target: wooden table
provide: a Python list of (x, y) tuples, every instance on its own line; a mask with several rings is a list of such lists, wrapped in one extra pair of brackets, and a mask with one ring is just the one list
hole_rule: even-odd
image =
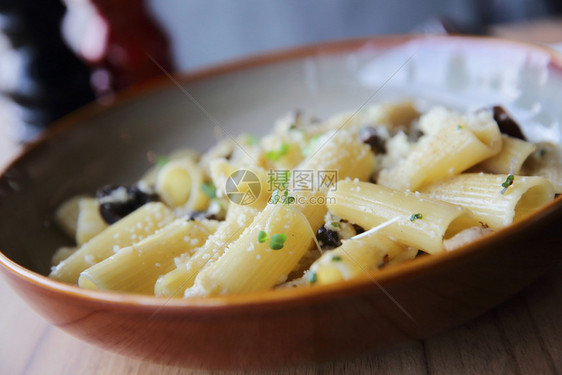
[[(557, 265), (553, 270), (510, 301), (479, 318), (460, 327), (419, 342), (411, 342), (383, 351), (347, 360), (289, 369), (268, 371), (267, 374), (342, 374), (376, 373), (411, 374), (551, 374), (562, 373), (562, 265)], [(28, 307), (1, 279), (0, 282), (0, 374), (5, 375), (124, 374), (207, 374), (207, 371), (195, 371), (139, 361), (108, 352), (83, 342), (52, 326)], [(494, 28), (495, 32), (504, 36), (532, 36), (534, 40), (549, 42), (562, 42), (562, 23), (549, 21), (547, 27), (543, 24), (532, 24), (517, 28), (507, 27)], [(18, 148), (6, 142), (5, 130), (0, 120), (0, 165)], [(524, 28), (529, 28), (533, 33), (526, 33)], [(559, 39), (551, 39), (553, 35), (558, 35)]]

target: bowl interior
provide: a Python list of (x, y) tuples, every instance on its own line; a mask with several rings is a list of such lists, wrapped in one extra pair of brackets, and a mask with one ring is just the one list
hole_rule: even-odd
[(66, 198), (79, 193), (91, 193), (105, 184), (132, 183), (149, 168), (151, 155), (165, 154), (174, 149), (189, 147), (203, 151), (215, 143), (218, 138), (245, 132), (261, 135), (267, 133), (276, 118), (294, 109), (301, 109), (324, 118), (343, 110), (360, 109), (377, 102), (402, 98), (413, 98), (422, 106), (439, 103), (458, 109), (470, 109), (501, 104), (520, 122), (530, 140), (562, 142), (562, 60), (546, 49), (500, 40), (456, 37), (432, 38), (395, 37), (352, 41), (290, 51), (211, 69), (174, 80), (165, 78), (144, 88), (133, 90), (121, 96), (115, 105), (105, 108), (95, 104), (64, 119), (58, 126), (11, 164), (0, 179), (0, 214), (3, 218), (0, 227), (0, 250), (14, 262), (43, 275), (49, 273), (51, 256), (57, 247), (69, 242), (51, 221), (55, 208)]

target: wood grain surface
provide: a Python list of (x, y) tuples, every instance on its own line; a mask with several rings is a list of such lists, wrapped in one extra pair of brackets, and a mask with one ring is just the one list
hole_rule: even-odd
[[(422, 341), (405, 343), (387, 350), (345, 360), (294, 368), (272, 370), (260, 373), (271, 374), (458, 374), (562, 374), (562, 265), (555, 265), (550, 272), (511, 300), (472, 322)], [(210, 372), (165, 366), (141, 361), (105, 351), (81, 341), (52, 326), (33, 311), (0, 278), (0, 375), (25, 375), (124, 374), (237, 374), (243, 372)], [(0, 148), (0, 161), (2, 165), (17, 150), (16, 146), (7, 146), (2, 144)], [(0, 139), (5, 140), (5, 123), (0, 125)], [(550, 26), (562, 31), (561, 21)], [(514, 35), (525, 35), (521, 28), (516, 28)], [(502, 36), (509, 36), (509, 30), (502, 29)], [(541, 32), (551, 37), (550, 29)], [(540, 35), (533, 38), (540, 41)]]

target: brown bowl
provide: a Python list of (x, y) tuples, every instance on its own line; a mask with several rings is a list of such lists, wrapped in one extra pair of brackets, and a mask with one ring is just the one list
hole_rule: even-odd
[(368, 101), (407, 96), (457, 107), (475, 107), (500, 103), (520, 121), (531, 140), (548, 139), (561, 142), (562, 59), (546, 48), (493, 39), (450, 37), (387, 37), (334, 43), (288, 51), (218, 67), (175, 79), (155, 82), (122, 95), (115, 104), (106, 108), (94, 104), (64, 119), (11, 164), (0, 178), (0, 271), (16, 291), (52, 323), (85, 340), (120, 353), (164, 363), (205, 368), (260, 368), (286, 366), (344, 357), (392, 345), (399, 341), (422, 338), (472, 319), (520, 291), (562, 258), (562, 235), (558, 232), (562, 218), (562, 197), (522, 221), (452, 253), (424, 257), (399, 266), (334, 285), (202, 299), (170, 299), (85, 290), (46, 278), (51, 255), (66, 239), (50, 222), (55, 207), (65, 198), (80, 192), (93, 192), (98, 186), (135, 181), (149, 165), (147, 155), (187, 146), (203, 149), (213, 144), (213, 127), (235, 134), (244, 131), (265, 133), (275, 117), (297, 107), (322, 115), (363, 105)]

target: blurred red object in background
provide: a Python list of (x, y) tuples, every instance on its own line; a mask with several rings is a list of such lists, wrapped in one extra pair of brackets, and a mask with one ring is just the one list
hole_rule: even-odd
[[(102, 97), (106, 95), (162, 74), (162, 68), (169, 72), (174, 71), (168, 38), (157, 24), (147, 9), (145, 0), (66, 0), (69, 11), (67, 17), (78, 17), (79, 21), (65, 20), (71, 24), (81, 22), (75, 29), (80, 28), (79, 35), (71, 35), (70, 38), (74, 39), (74, 49), (92, 68), (92, 83), (97, 94)], [(152, 60), (153, 58), (161, 67), (157, 66)], [(69, 32), (75, 33), (76, 29)]]
[[(114, 92), (162, 74), (162, 70), (174, 71), (167, 38), (153, 19), (143, 0), (0, 0), (0, 114), (2, 118), (2, 129), (8, 129), (17, 143), (31, 140), (44, 128), (62, 116), (96, 99), (102, 103), (112, 102)], [(61, 33), (61, 19), (63, 34), (67, 43), (63, 39)]]

